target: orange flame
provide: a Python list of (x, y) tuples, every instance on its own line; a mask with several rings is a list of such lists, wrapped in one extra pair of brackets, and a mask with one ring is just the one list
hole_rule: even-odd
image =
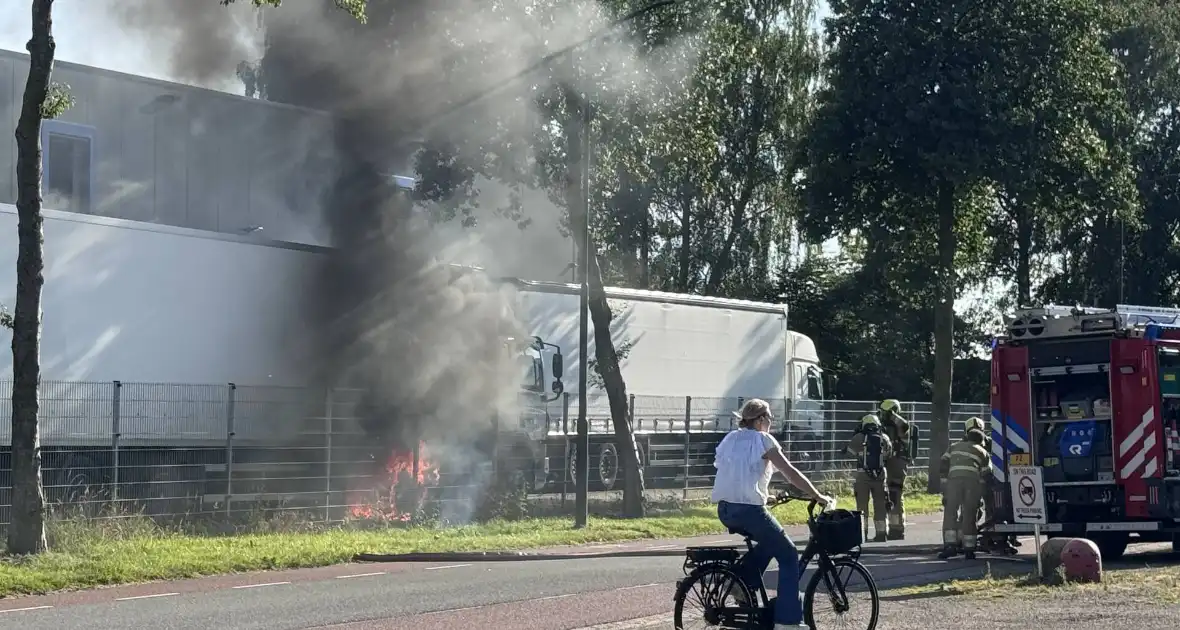
[[(438, 483), (439, 474), (436, 466), (430, 456), (424, 442), (418, 444), (418, 455), (416, 463), (413, 450), (395, 450), (390, 453), (383, 471), (374, 477), (371, 491), (362, 494), (376, 493), (375, 501), (367, 501), (359, 495), (348, 502), (352, 505), (350, 512), (354, 518), (379, 520), (391, 522), (407, 522), (411, 520), (415, 511), (420, 507), (425, 497), (424, 488)], [(410, 487), (400, 485), (408, 480)]]

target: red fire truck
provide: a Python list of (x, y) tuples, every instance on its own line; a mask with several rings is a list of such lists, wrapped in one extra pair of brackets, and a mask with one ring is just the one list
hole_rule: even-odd
[(1113, 309), (1050, 306), (1022, 309), (1005, 320), (1006, 334), (994, 341), (991, 368), (991, 421), (995, 475), (994, 493), (999, 520), (993, 531), (1010, 534), (1030, 533), (1032, 525), (1012, 524), (1010, 495), (1006, 479), (1007, 466), (1042, 465), (1048, 525), (1042, 528), (1050, 536), (1078, 536), (1094, 540), (1108, 560), (1122, 556), (1129, 542), (1170, 542), (1180, 552), (1180, 388), (1180, 309), (1119, 305)]

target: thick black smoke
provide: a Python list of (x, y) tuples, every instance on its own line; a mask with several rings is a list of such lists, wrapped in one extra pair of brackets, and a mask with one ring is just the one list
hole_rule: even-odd
[[(558, 4), (511, 0), (369, 0), (368, 24), (362, 26), (327, 0), (285, 0), (279, 9), (263, 9), (264, 48), (255, 70), (256, 86), (266, 99), (327, 111), (335, 117), (334, 146), (337, 178), (321, 203), (336, 251), (316, 285), (309, 308), (320, 332), (318, 370), (324, 385), (345, 384), (373, 391), (364, 415), (371, 432), (396, 441), (450, 437), (487, 423), (496, 408), (511, 417), (519, 375), (502, 339), (528, 335), (493, 281), (478, 274), (454, 274), (445, 263), (456, 256), (417, 213), (405, 194), (391, 186), (390, 175), (409, 174), (423, 140), (444, 159), (429, 165), (434, 174), (452, 175), (457, 187), (434, 192), (472, 193), (469, 172), (445, 157), (454, 153), (476, 162), (485, 157), (478, 147), (521, 133), (553, 134), (533, 127), (537, 92), (553, 87), (534, 76), (468, 108), (440, 116), (450, 106), (530, 66), (544, 54), (585, 38), (605, 22), (593, 1)], [(210, 0), (121, 0), (123, 21), (169, 49), (174, 75), (199, 82), (217, 73), (233, 73), (260, 38), (242, 26), (260, 22), (246, 0), (227, 10)], [(576, 83), (574, 68), (612, 68), (586, 87), (605, 97), (614, 83), (635, 86), (631, 46), (612, 43), (599, 46), (544, 69), (553, 82)], [(522, 257), (534, 251), (515, 242), (511, 253), (485, 242), (486, 255)], [(538, 234), (538, 238), (552, 245), (558, 234)], [(563, 267), (568, 258), (544, 263)]]

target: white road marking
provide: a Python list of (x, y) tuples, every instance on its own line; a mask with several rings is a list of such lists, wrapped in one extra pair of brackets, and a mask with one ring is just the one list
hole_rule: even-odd
[(613, 590), (620, 591), (630, 590), (637, 589), (646, 588), (658, 586), (663, 586), (663, 584), (657, 583), (652, 583), (650, 584), (637, 585), (633, 586), (621, 587)]
[(452, 565), (446, 565), (429, 567), (425, 567), (425, 570), (437, 570), (446, 569), (468, 567), (473, 565), (471, 564), (456, 564)]
[(177, 595), (180, 593), (172, 592), (170, 593), (163, 593), (126, 597), (122, 598), (118, 598), (114, 601), (127, 601), (153, 598), (168, 597)]
[(336, 576), (336, 579), (344, 579), (366, 577), (385, 575), (388, 573), (386, 572), (373, 572), (369, 573), (356, 574), (348, 575)]
[(53, 608), (53, 606), (43, 605), (44, 606), (39, 606), (19, 608), (12, 609), (0, 610), (0, 613), (7, 613), (28, 611), (41, 610)]
[(647, 550), (655, 550), (668, 549), (680, 547), (680, 545), (672, 544), (666, 545), (660, 545), (647, 547)]
[(544, 601), (553, 600), (571, 597), (579, 594), (577, 593), (571, 593), (565, 594), (541, 597), (531, 600), (526, 601)]
[(641, 628), (645, 628), (670, 625), (673, 622), (672, 615), (666, 614), (660, 614), (647, 617), (617, 622), (608, 623), (576, 629), (577, 630), (631, 630)]
[(292, 583), (288, 581), (282, 581), (284, 582), (264, 583), (243, 585), (232, 587), (234, 589), (244, 589), (264, 587), (286, 585)]

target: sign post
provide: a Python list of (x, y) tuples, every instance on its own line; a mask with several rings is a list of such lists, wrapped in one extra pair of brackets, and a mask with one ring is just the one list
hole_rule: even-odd
[(1035, 550), (1038, 576), (1043, 577), (1043, 568), (1041, 554), (1041, 526), (1047, 524), (1047, 516), (1045, 503), (1042, 470), (1041, 466), (1009, 466), (1008, 473), (1011, 490), (1011, 503), (1013, 507), (1013, 523), (1033, 524)]

